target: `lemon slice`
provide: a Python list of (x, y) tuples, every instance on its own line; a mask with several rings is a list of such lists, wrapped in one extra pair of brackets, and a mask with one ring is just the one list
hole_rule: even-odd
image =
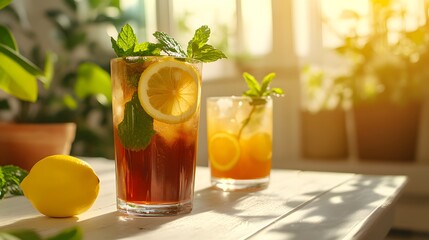
[(209, 143), (209, 155), (211, 166), (216, 169), (221, 171), (225, 171), (229, 170), (234, 167), (237, 163), (240, 157), (240, 146), (238, 141), (236, 137), (230, 134), (223, 132), (217, 133), (210, 138)]
[(198, 73), (194, 67), (188, 63), (175, 60), (171, 58), (166, 60), (151, 64), (141, 75), (138, 87), (138, 94), (141, 105), (148, 114), (156, 120), (167, 123), (180, 123), (189, 119), (197, 111), (200, 94), (200, 78)]
[(272, 139), (271, 135), (265, 132), (258, 132), (260, 133), (253, 134), (248, 140), (246, 146), (246, 151), (249, 156), (253, 159), (257, 161), (264, 162), (268, 161), (272, 159)]

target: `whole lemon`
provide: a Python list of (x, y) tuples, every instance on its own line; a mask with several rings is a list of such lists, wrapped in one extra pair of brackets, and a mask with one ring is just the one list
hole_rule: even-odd
[(99, 179), (90, 165), (86, 162), (78, 158), (67, 155), (53, 155), (42, 159), (33, 166), (29, 173), (20, 184), (20, 186), (25, 196), (39, 212), (47, 216), (54, 217), (70, 217), (84, 212), (91, 207), (98, 195), (99, 189)]

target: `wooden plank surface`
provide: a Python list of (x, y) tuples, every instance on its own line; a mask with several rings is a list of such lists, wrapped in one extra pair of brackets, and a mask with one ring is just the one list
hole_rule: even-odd
[[(366, 176), (347, 173), (309, 172), (293, 170), (273, 170), (269, 187), (263, 191), (251, 192), (223, 192), (210, 187), (209, 170), (204, 167), (198, 167), (195, 186), (194, 207), (192, 213), (173, 217), (127, 218), (118, 215), (116, 211), (114, 162), (103, 159), (87, 159), (94, 168), (100, 178), (100, 193), (94, 205), (89, 211), (74, 218), (57, 219), (45, 217), (36, 212), (24, 197), (14, 197), (0, 201), (0, 230), (31, 228), (46, 236), (51, 235), (67, 227), (78, 225), (83, 229), (85, 239), (230, 239), (263, 238), (268, 236), (272, 239), (279, 237), (283, 239), (336, 239), (330, 236), (358, 236), (361, 229), (365, 229), (365, 223), (378, 220), (382, 216), (378, 213), (390, 208), (390, 203), (405, 183), (405, 177), (388, 177)], [(319, 231), (327, 233), (316, 238), (306, 238)]]

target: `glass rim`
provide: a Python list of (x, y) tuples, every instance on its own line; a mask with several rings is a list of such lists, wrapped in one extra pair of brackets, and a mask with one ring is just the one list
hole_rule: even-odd
[(172, 58), (180, 60), (184, 60), (190, 63), (203, 63), (202, 61), (194, 58), (184, 57), (178, 57), (166, 55), (151, 55), (147, 56), (131, 56), (115, 57), (111, 58), (111, 61), (117, 61), (130, 59), (129, 60), (139, 59), (143, 59), (147, 58), (148, 59), (153, 58), (157, 58), (161, 59), (166, 58)]

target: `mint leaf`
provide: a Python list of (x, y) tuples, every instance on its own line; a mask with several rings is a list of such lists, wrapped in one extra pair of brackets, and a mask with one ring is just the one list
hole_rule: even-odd
[(166, 33), (157, 31), (152, 35), (160, 42), (162, 50), (170, 56), (172, 56), (180, 58), (186, 58), (187, 56), (183, 49), (181, 47), (179, 43), (173, 38), (167, 34)]
[(112, 46), (115, 52), (118, 57), (127, 56), (132, 56), (132, 55), (134, 51), (134, 47), (137, 43), (137, 38), (132, 28), (129, 24), (125, 24), (121, 29), (116, 40), (112, 38), (111, 39)]
[(19, 186), (19, 185), (23, 179), (27, 176), (28, 172), (26, 170), (22, 169), (19, 167), (11, 165), (7, 165), (3, 166), (0, 166), (0, 199), (1, 199), (8, 193), (12, 194), (13, 195), (22, 195), (22, 191)]
[(267, 75), (263, 78), (261, 85), (260, 91), (261, 93), (266, 94), (272, 81), (275, 77), (276, 76), (275, 73), (271, 73)]
[(121, 30), (118, 36), (117, 41), (118, 46), (126, 53), (131, 52), (131, 54), (134, 49), (134, 47), (137, 42), (137, 38), (132, 28), (129, 24), (126, 24)]
[(253, 97), (260, 97), (260, 92), (261, 88), (258, 81), (255, 78), (255, 77), (246, 72), (244, 72), (243, 75), (243, 77), (249, 89), (244, 93), (243, 94), (244, 96)]
[(144, 43), (139, 43), (134, 46), (133, 56), (156, 56), (160, 55), (161, 49), (161, 45), (148, 42), (142, 42)]
[(265, 96), (268, 96), (272, 95), (277, 96), (281, 96), (285, 93), (284, 92), (281, 88), (274, 88), (270, 89), (268, 92), (267, 91)]
[(210, 29), (205, 24), (195, 31), (194, 37), (188, 42), (187, 52), (188, 58), (193, 58), (199, 60), (203, 62), (213, 62), (226, 57), (226, 55), (221, 51), (208, 44), (207, 43), (210, 36)]
[(145, 149), (150, 142), (152, 135), (153, 137), (156, 133), (153, 128), (153, 118), (146, 113), (142, 107), (139, 100), (137, 92), (135, 92), (131, 100), (125, 104), (124, 117), (123, 121), (118, 125), (118, 134), (121, 142), (124, 148), (132, 150), (137, 151)]

